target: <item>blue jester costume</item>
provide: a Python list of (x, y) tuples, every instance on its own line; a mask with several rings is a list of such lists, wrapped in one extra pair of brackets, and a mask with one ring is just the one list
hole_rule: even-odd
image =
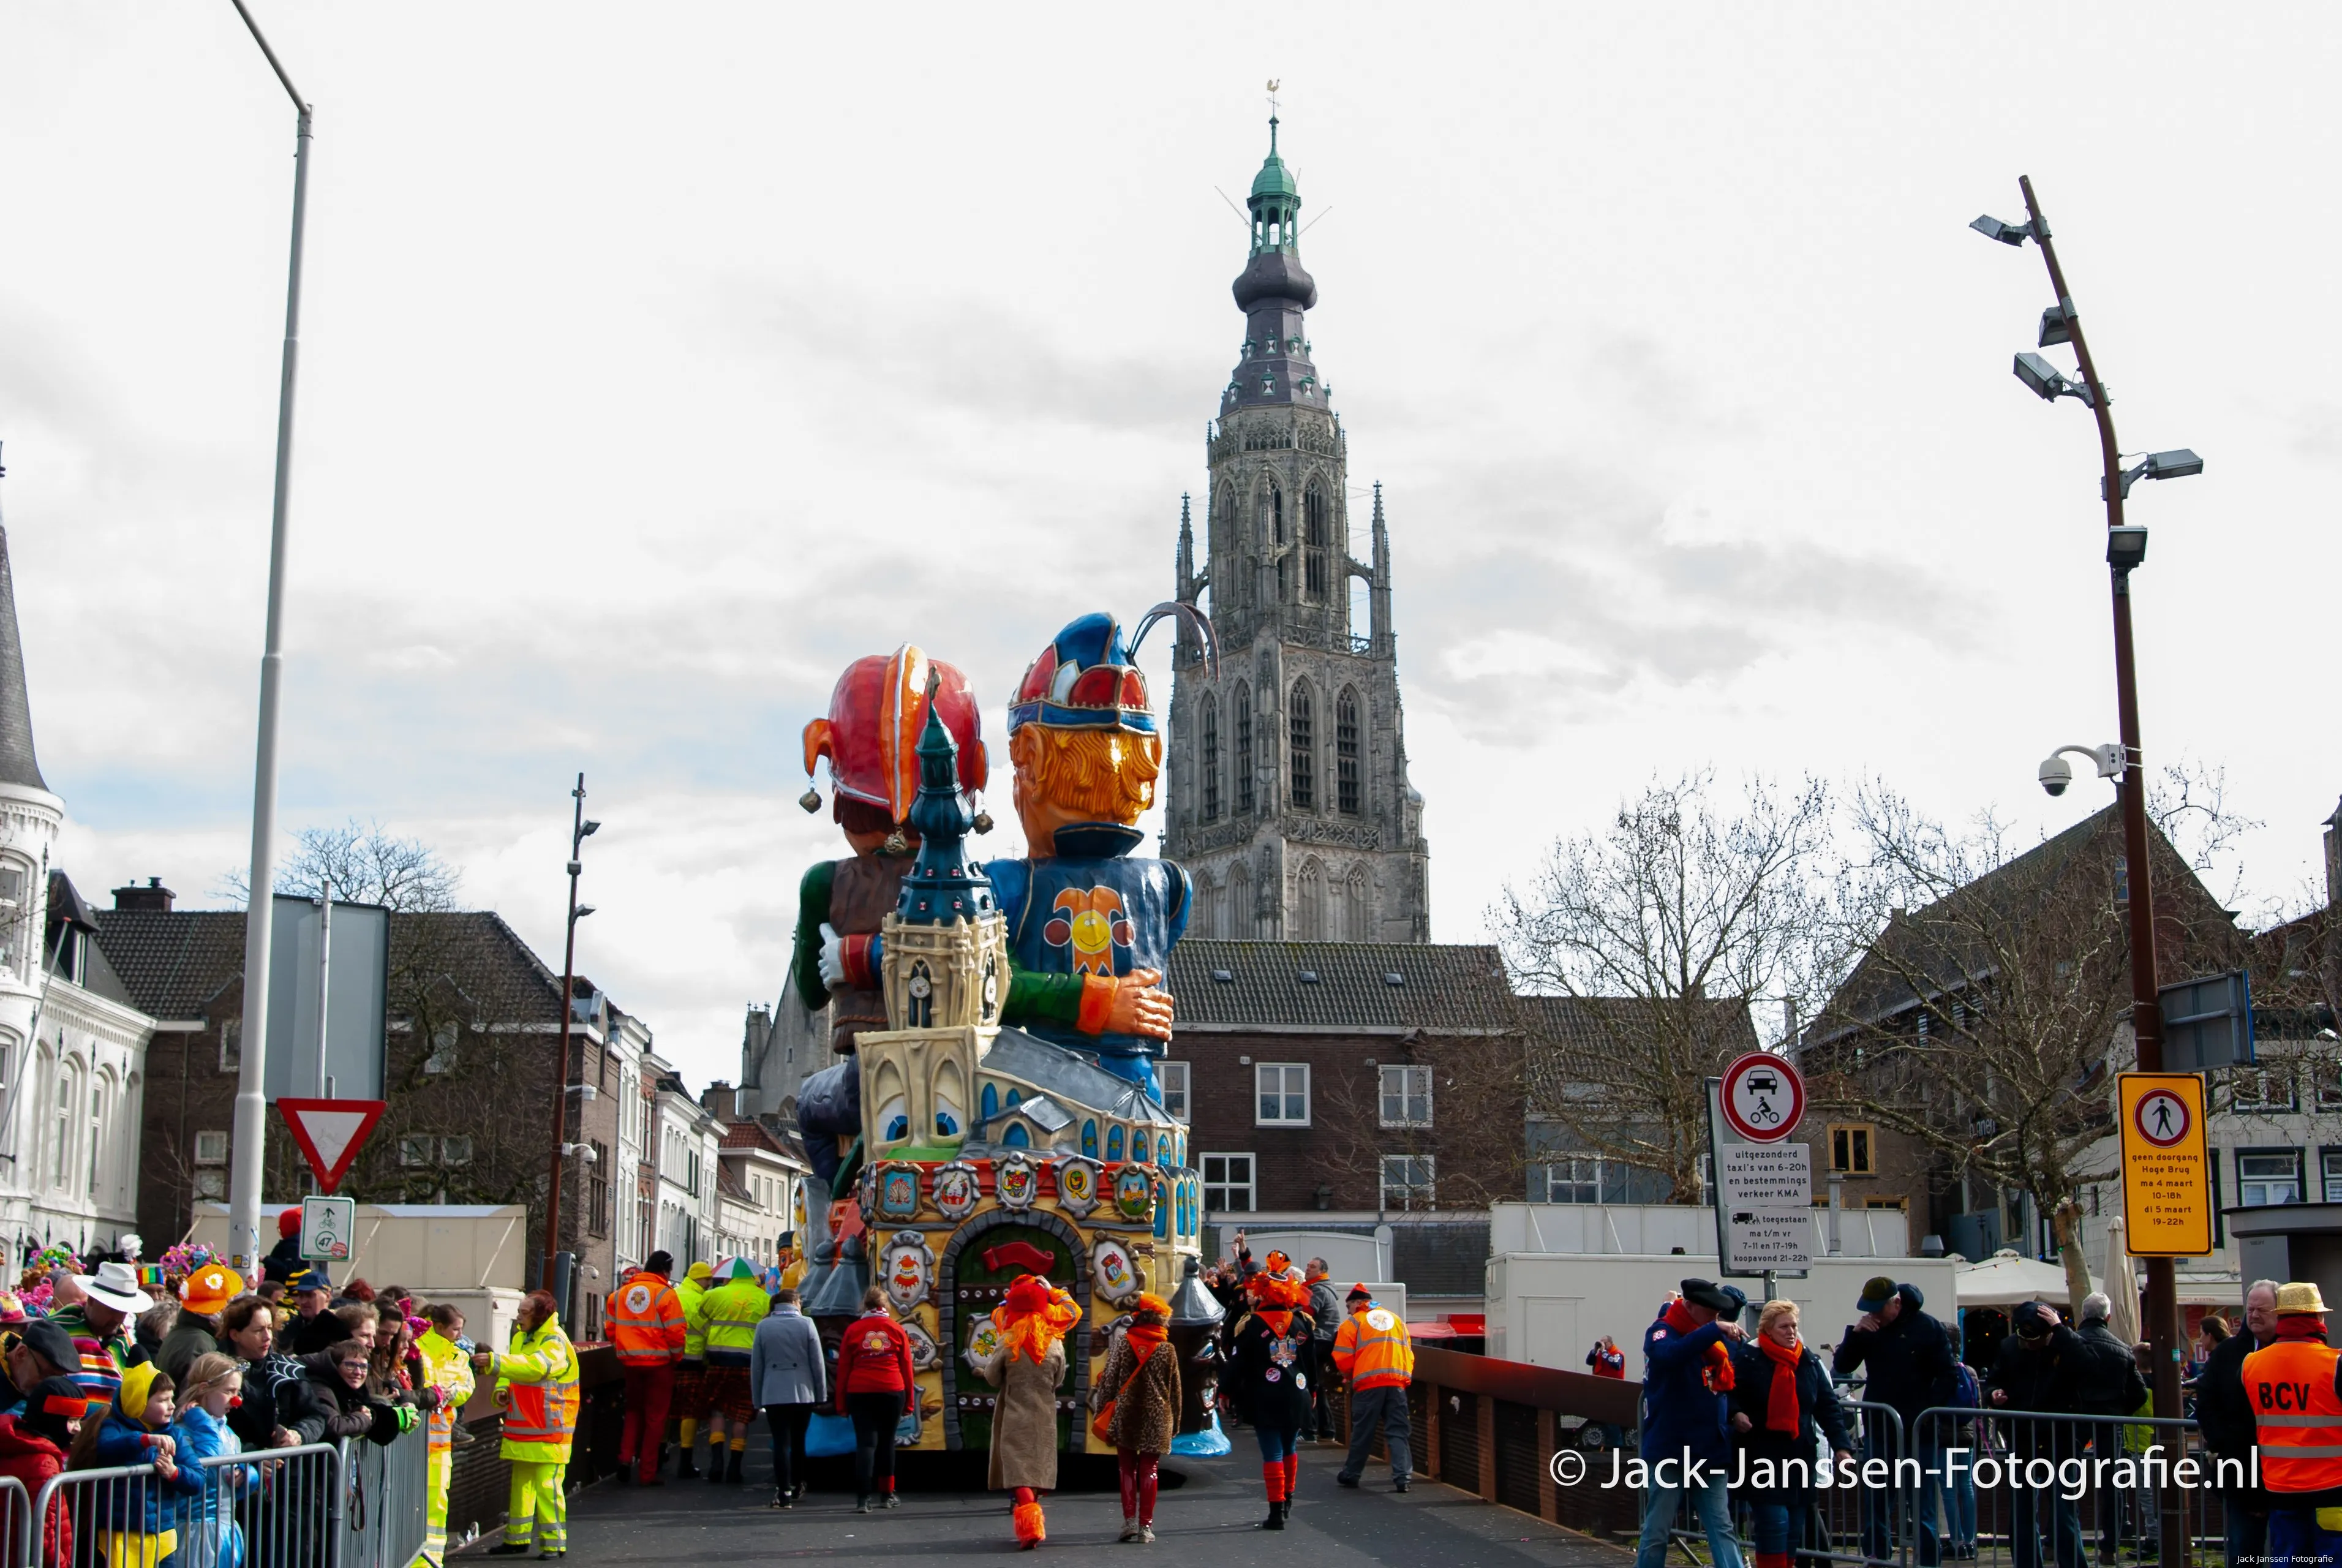
[(1175, 863), (1132, 855), (1144, 838), (1135, 823), (1151, 799), (1163, 748), (1142, 675), (1113, 615), (1094, 612), (1066, 625), (1030, 665), (1009, 706), (1008, 724), (1021, 814), (1036, 795), (1057, 813), (1098, 807), (1105, 820), (1064, 822), (1045, 843), (1028, 843), (1028, 859), (989, 862), (985, 869), (1006, 923), (1013, 978), (1004, 1018), (1041, 1039), (1074, 1050), (1157, 1095), (1152, 1060), (1164, 1051), (1162, 1041), (1105, 1028), (1114, 979), (1145, 969), (1161, 974), (1189, 918), (1192, 884)]

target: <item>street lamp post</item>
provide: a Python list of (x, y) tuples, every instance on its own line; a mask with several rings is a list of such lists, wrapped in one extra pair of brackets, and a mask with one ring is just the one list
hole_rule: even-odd
[(274, 479), (270, 559), (259, 701), (253, 822), (248, 880), (239, 1084), (235, 1105), (229, 1247), (234, 1266), (248, 1278), (256, 1277), (265, 1124), (265, 1027), (269, 988), (284, 609), (308, 157), (312, 139), (313, 110), (293, 84), (243, 0), (231, 0), (297, 110), (291, 240)]
[[(2143, 759), (2133, 637), (2130, 574), (2144, 559), (2147, 530), (2125, 523), (2127, 492), (2137, 478), (2181, 477), (2201, 472), (2201, 460), (2186, 451), (2155, 454), (2132, 470), (2125, 471), (2112, 421), (2107, 390), (2098, 374), (2053, 245), (2051, 232), (2028, 176), (2018, 181), (2029, 220), (2022, 226), (1980, 216), (1971, 226), (2012, 246), (2032, 238), (2043, 255), (2056, 302), (2041, 318), (2039, 346), (2071, 342), (2081, 380), (2070, 383), (2036, 354), (2018, 355), (2015, 374), (2046, 401), (2073, 395), (2092, 408), (2099, 437), (2108, 539), (2120, 755), (2119, 795), (2123, 816), (2134, 1027), (2138, 1071), (2159, 1072), (2163, 1060)], [(2146, 1311), (2154, 1363), (2154, 1412), (2161, 1419), (2181, 1416), (2180, 1348), (2174, 1263), (2169, 1257), (2148, 1257)], [(2161, 1561), (2166, 1568), (2178, 1568), (2186, 1548), (2177, 1491), (2162, 1487)]]
[[(555, 1067), (548, 1197), (541, 1287), (553, 1292), (555, 1260), (560, 1250), (558, 1230), (566, 1144), (566, 1106), (570, 1091), (568, 1080), (572, 1024), (575, 934), (578, 921), (595, 912), (592, 907), (578, 904), (578, 889), (583, 840), (598, 830), (600, 823), (583, 818), (584, 776), (581, 771), (573, 792), (574, 803), (572, 849), (566, 866), (569, 884), (558, 1051)], [(581, 1147), (581, 1154), (590, 1159), (590, 1148)]]

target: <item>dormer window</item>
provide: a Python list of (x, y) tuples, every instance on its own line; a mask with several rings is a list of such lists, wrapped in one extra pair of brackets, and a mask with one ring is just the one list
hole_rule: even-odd
[(1260, 389), (1263, 394), (1273, 394), (1276, 389), (1276, 383), (1273, 375), (1264, 375)]

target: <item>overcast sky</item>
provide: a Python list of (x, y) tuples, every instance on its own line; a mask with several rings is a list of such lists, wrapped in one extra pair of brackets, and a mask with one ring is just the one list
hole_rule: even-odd
[[(2037, 403), (2008, 374), (2048, 297), (2039, 258), (1967, 232), (1977, 212), (2020, 217), (2019, 173), (2041, 189), (2128, 449), (2193, 445), (2207, 473), (2134, 495), (2154, 543), (2137, 590), (2147, 752), (2225, 764), (2235, 804), (2270, 824), (2244, 845), (2257, 895), (2298, 892), (2342, 784), (2327, 684), (2342, 457), (2333, 7), (1189, 5), (1175, 21), (1091, 7), (255, 4), (316, 115), (291, 582), (282, 813), (288, 828), (368, 817), (427, 842), (557, 964), (570, 778), (582, 767), (605, 831), (590, 845), (581, 961), (694, 1079), (735, 1074), (743, 1006), (778, 994), (801, 868), (840, 851), (833, 826), (799, 811), (798, 733), (847, 660), (910, 639), (970, 670), (997, 744), (1004, 694), (1063, 621), (1168, 597), (1181, 491), (1204, 489), (1204, 434), (1244, 333), (1228, 293), (1246, 236), (1215, 187), (1240, 199), (1266, 149), (1264, 81), (1281, 78), (1285, 151), (1303, 193), (1316, 358), (1348, 428), (1360, 553), (1371, 481), (1386, 483), (1413, 779), (1426, 797), (1436, 938), (1479, 940), (1488, 902), (1555, 834), (1591, 829), (1653, 773), (1880, 774), (1947, 817), (1996, 804), (2029, 835), (2105, 804), (2092, 781), (2050, 804), (2031, 783), (2045, 751), (2115, 734), (2097, 447), (2086, 409)], [(0, 145), (9, 148), (0, 342), (7, 515), (42, 765), (73, 816), (64, 863), (88, 894), (149, 874), (206, 904), (245, 853), (291, 169), (292, 110), (225, 0), (17, 0), (0, 19)]]

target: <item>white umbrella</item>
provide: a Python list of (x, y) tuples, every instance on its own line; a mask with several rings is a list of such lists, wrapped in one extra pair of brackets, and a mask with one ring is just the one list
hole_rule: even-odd
[(2141, 1337), (2138, 1296), (2134, 1273), (2127, 1248), (2127, 1232), (2124, 1219), (2118, 1213), (2108, 1221), (2104, 1288), (2112, 1302), (2107, 1325), (2111, 1333), (2126, 1345), (2136, 1344)]
[[(1981, 1263), (1960, 1264), (1956, 1272), (1956, 1295), (1958, 1306), (2007, 1305), (2036, 1300), (2068, 1305), (2065, 1270), (2057, 1264), (2023, 1257), (2012, 1249), (2005, 1249)], [(2096, 1279), (2091, 1280), (2093, 1288), (2100, 1288)]]

